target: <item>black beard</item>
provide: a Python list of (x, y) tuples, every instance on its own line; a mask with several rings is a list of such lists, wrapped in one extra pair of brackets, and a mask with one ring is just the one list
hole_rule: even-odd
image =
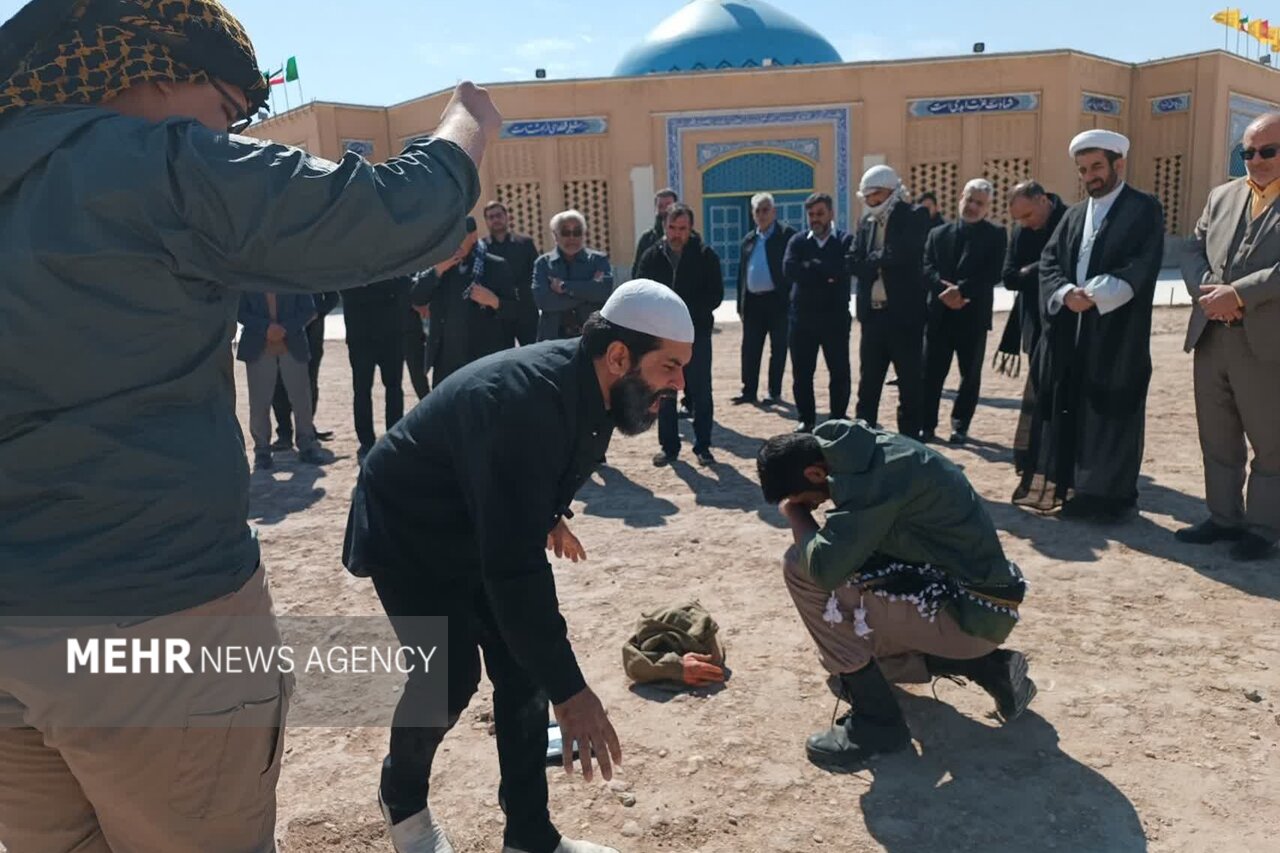
[(648, 386), (637, 369), (633, 369), (616, 382), (610, 391), (610, 416), (619, 432), (628, 436), (636, 436), (650, 429), (657, 420), (658, 414), (651, 411), (654, 402), (667, 397), (674, 399), (675, 394), (667, 389), (655, 390)]

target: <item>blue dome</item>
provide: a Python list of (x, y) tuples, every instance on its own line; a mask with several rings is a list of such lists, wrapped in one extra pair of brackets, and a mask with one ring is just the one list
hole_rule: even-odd
[(615, 76), (630, 76), (677, 71), (694, 71), (779, 65), (795, 65), (842, 62), (841, 56), (829, 42), (811, 28), (760, 0), (693, 0), (661, 23), (623, 57), (615, 71)]

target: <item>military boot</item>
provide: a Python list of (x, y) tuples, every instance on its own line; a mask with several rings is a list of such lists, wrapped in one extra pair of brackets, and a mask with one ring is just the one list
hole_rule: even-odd
[(839, 675), (842, 696), (851, 706), (851, 710), (837, 720), (830, 730), (809, 736), (806, 745), (807, 756), (817, 766), (833, 770), (855, 770), (865, 765), (868, 759), (876, 755), (901, 751), (909, 747), (911, 738), (903, 715), (889, 684), (874, 661), (855, 673)]
[(982, 687), (996, 702), (998, 715), (1004, 723), (1010, 722), (1024, 712), (1038, 691), (1034, 683), (1029, 677), (1027, 661), (1023, 654), (1014, 650), (998, 649), (985, 656), (968, 660), (949, 659), (932, 656), (925, 656), (930, 676), (967, 678)]

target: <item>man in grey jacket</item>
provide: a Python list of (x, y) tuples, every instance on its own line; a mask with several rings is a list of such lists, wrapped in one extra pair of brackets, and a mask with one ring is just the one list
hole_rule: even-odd
[(614, 279), (608, 255), (586, 247), (585, 237), (587, 228), (585, 218), (578, 210), (568, 210), (557, 214), (551, 219), (550, 226), (558, 247), (535, 261), (532, 290), (534, 300), (541, 313), (538, 332), (538, 341), (564, 339), (579, 336), (585, 319), (602, 307), (612, 292)]
[[(1232, 540), (1231, 556), (1244, 562), (1273, 556), (1280, 533), (1280, 405), (1276, 376), (1280, 366), (1280, 155), (1280, 113), (1259, 116), (1243, 133), (1243, 155), (1248, 176), (1214, 189), (1195, 231), (1195, 242), (1181, 265), (1185, 284), (1194, 302), (1185, 348), (1194, 352), (1195, 404), (1204, 466), (1209, 518), (1174, 535), (1190, 545)], [(1246, 489), (1247, 440), (1255, 451)]]
[(476, 163), (501, 120), (486, 93), (466, 82), (458, 87), (432, 139), (413, 142), (389, 169), (350, 154), (335, 164), (299, 149), (237, 136), (267, 100), (267, 86), (244, 29), (217, 0), (153, 3), (136, 0), (34, 0), (0, 29), (0, 254), (6, 266), (0, 296), (0, 710), (0, 842), (7, 850), (160, 853), (258, 853), (274, 849), (275, 795), (291, 679), (279, 670), (244, 675), (147, 676), (145, 689), (112, 688), (112, 676), (68, 676), (65, 625), (75, 623), (103, 642), (182, 636), (195, 647), (272, 647), (280, 642), (256, 537), (247, 524), (249, 467), (233, 404), (232, 339), (239, 291), (316, 293), (412, 272), (446, 257), (462, 239), (463, 219), (480, 194)]

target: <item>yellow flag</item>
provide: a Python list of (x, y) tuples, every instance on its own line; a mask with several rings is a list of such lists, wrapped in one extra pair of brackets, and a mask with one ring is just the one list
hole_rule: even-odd
[(1240, 10), (1237, 8), (1230, 8), (1217, 12), (1212, 16), (1213, 21), (1233, 29), (1238, 29), (1240, 25)]
[(1260, 41), (1265, 41), (1269, 40), (1269, 22), (1266, 20), (1253, 20), (1249, 22), (1247, 31), (1250, 36)]

